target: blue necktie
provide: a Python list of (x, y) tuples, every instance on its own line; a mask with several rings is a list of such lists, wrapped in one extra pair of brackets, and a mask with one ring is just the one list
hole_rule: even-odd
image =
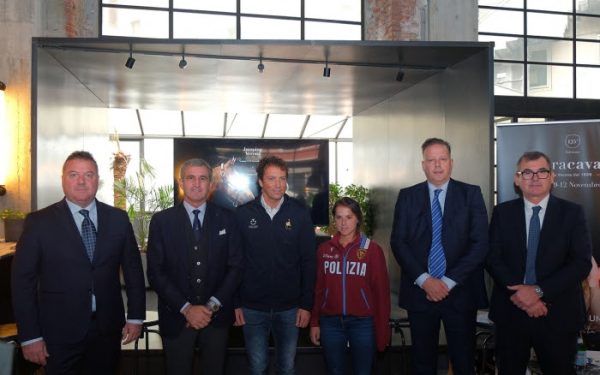
[(525, 284), (531, 285), (535, 284), (537, 280), (536, 275), (535, 265), (540, 233), (540, 221), (538, 215), (541, 209), (540, 205), (532, 207), (533, 213), (531, 218), (529, 228), (527, 250), (526, 266), (525, 277)]
[(441, 207), (439, 201), (439, 195), (442, 191), (442, 189), (436, 189), (434, 192), (434, 197), (431, 208), (432, 220), (432, 243), (429, 255), (429, 274), (436, 278), (440, 278), (445, 275), (446, 267), (446, 261), (443, 246), (441, 241), (442, 231), (442, 216)]
[(199, 218), (200, 209), (196, 209), (191, 212), (194, 214), (193, 227), (193, 231), (196, 241), (200, 241), (200, 232), (201, 226)]
[(82, 225), (81, 233), (88, 257), (92, 262), (94, 254), (96, 241), (96, 229), (94, 225), (89, 216), (89, 211), (85, 209), (81, 209), (79, 212), (84, 218)]

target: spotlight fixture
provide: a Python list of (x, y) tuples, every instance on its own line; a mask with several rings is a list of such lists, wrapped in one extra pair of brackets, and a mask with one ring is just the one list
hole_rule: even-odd
[(182, 58), (179, 63), (179, 68), (182, 69), (186, 68), (187, 64), (187, 61), (185, 59), (185, 48), (186, 47), (182, 46)]
[(328, 67), (328, 63), (327, 61), (323, 71), (323, 77), (330, 77), (331, 73), (331, 68)]
[(260, 58), (259, 65), (258, 63), (257, 68), (259, 72), (259, 73), (263, 73), (265, 68), (265, 67), (262, 61), (262, 55)]
[(125, 64), (125, 65), (127, 68), (132, 69), (135, 63), (135, 58), (133, 58), (132, 53), (132, 44), (130, 44), (130, 54)]
[(403, 81), (405, 74), (405, 72), (401, 69), (399, 69), (396, 76), (396, 81), (401, 82)]

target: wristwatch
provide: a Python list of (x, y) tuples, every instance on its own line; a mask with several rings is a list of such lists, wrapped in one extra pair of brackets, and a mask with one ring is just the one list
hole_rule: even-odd
[(206, 307), (214, 314), (215, 314), (219, 311), (221, 307), (219, 304), (212, 300), (210, 300), (206, 303)]
[(536, 294), (537, 294), (539, 298), (542, 298), (544, 294), (543, 290), (540, 288), (542, 287), (536, 286), (534, 290)]

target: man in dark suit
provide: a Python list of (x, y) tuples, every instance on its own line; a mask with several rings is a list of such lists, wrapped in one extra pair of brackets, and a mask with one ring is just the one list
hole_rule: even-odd
[(396, 203), (391, 239), (392, 250), (401, 267), (401, 282), (399, 296), (399, 306), (407, 310), (411, 330), (414, 374), (437, 374), (437, 358), (440, 324), (443, 320), (452, 366), (455, 374), (474, 374), (474, 364), (476, 309), (486, 304), (483, 280), (483, 265), (488, 248), (487, 225), (487, 215), (480, 187), (450, 179), (453, 164), (450, 145), (442, 139), (429, 138), (422, 145), (423, 160), (421, 165), (428, 181), (401, 190)]
[(557, 198), (550, 194), (554, 181), (554, 174), (549, 158), (541, 152), (525, 152), (518, 160), (514, 183), (522, 193), (523, 197), (496, 205), (494, 209), (490, 226), (490, 250), (487, 261), (487, 268), (495, 282), (491, 300), (490, 317), (496, 325), (496, 357), (499, 374), (524, 374), (532, 346), (535, 351), (544, 374), (574, 374), (573, 362), (576, 351), (577, 332), (584, 327), (585, 314), (581, 283), (591, 269), (591, 242), (583, 211), (579, 205)]
[[(99, 180), (97, 163), (89, 152), (77, 151), (70, 154), (63, 165), (62, 185), (65, 196), (63, 200), (27, 216), (23, 233), (17, 245), (12, 271), (12, 293), (19, 338), (24, 356), (29, 361), (46, 366), (46, 374), (113, 374), (117, 372), (121, 341), (128, 343), (138, 338), (145, 313), (145, 286), (140, 256), (131, 225), (125, 212), (95, 200)], [(127, 296), (127, 323), (122, 299), (119, 272), (121, 268), (125, 279)]]
[(203, 374), (223, 374), (229, 328), (234, 321), (233, 296), (240, 282), (242, 257), (240, 235), (232, 212), (219, 207), (207, 201), (212, 177), (210, 165), (202, 159), (190, 159), (182, 165), (179, 182), (184, 194), (183, 203), (156, 214), (151, 220), (148, 249), (148, 276), (150, 284), (158, 294), (159, 325), (166, 357), (168, 374), (192, 374), (194, 349), (197, 344), (201, 353)]

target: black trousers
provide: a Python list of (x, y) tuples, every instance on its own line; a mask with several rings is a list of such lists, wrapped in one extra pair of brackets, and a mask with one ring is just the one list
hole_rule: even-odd
[(198, 372), (205, 375), (222, 375), (224, 372), (225, 360), (229, 331), (229, 327), (215, 327), (211, 325), (203, 329), (197, 330), (187, 327), (182, 330), (178, 336), (169, 338), (165, 337), (162, 338), (164, 351), (166, 358), (167, 375), (192, 375), (194, 357), (194, 351), (197, 346), (200, 357), (200, 368)]
[(476, 310), (464, 311), (459, 311), (442, 301), (426, 311), (408, 311), (411, 334), (413, 359), (413, 374), (420, 375), (436, 375), (437, 371), (440, 323), (443, 322), (448, 346), (448, 351), (454, 375), (473, 375), (474, 371)]
[(534, 318), (524, 317), (520, 319), (512, 319), (508, 322), (502, 322), (496, 323), (495, 341), (497, 366), (499, 375), (524, 374), (530, 357), (531, 347), (535, 350), (537, 359), (544, 375), (566, 375), (575, 374), (574, 361), (576, 350), (577, 332), (561, 331), (559, 327), (552, 327), (544, 318)]
[(121, 350), (121, 336), (120, 332), (109, 335), (99, 330), (97, 324), (97, 320), (92, 320), (89, 330), (84, 340), (81, 342), (66, 344), (58, 344), (50, 342), (46, 342), (48, 353), (47, 364), (45, 370), (47, 375), (82, 375), (80, 374), (99, 375), (116, 374), (118, 369)]

